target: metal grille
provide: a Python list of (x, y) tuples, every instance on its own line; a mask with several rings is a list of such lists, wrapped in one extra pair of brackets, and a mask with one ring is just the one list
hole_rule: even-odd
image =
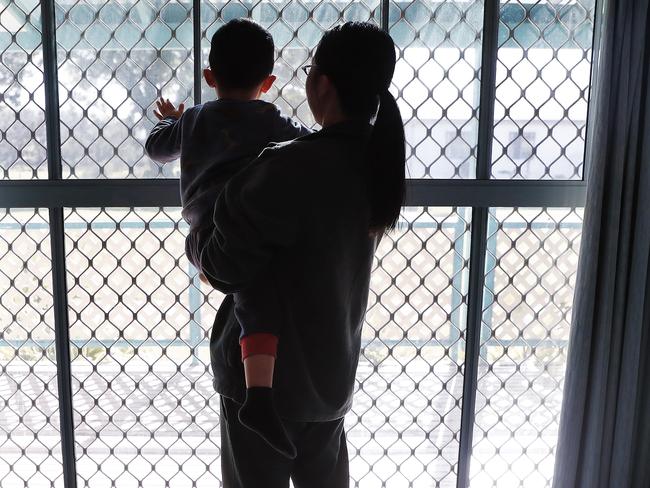
[[(306, 101), (304, 74), (300, 68), (309, 62), (314, 49), (325, 31), (341, 22), (356, 20), (380, 22), (379, 0), (332, 1), (326, 2), (303, 1), (261, 2), (242, 2), (235, 0), (230, 0), (223, 2), (201, 2), (202, 63), (206, 66), (210, 47), (209, 42), (215, 31), (226, 22), (235, 18), (251, 18), (269, 30), (273, 37), (276, 46), (277, 60), (273, 70), (278, 79), (264, 98), (276, 104), (285, 113), (296, 117), (307, 126), (315, 126), (314, 121)], [(202, 100), (214, 100), (215, 92), (202, 82)]]
[(204, 295), (208, 290), (202, 285), (184, 257), (184, 232), (179, 209), (76, 209), (66, 215), (66, 241), (71, 328), (70, 335), (73, 346), (72, 374), (78, 485), (92, 487), (113, 483), (117, 486), (215, 487), (220, 473), (218, 405), (208, 366), (207, 334), (222, 296), (216, 292)]
[(512, 208), (494, 208), (489, 211), (486, 272), (474, 435), (471, 487), (551, 487), (568, 341), (570, 318), (582, 223), (582, 212), (574, 209)]
[(481, 67), (483, 15), (483, 1), (452, 2), (416, 0), (412, 2), (397, 2), (391, 5), (389, 20), (390, 32), (399, 50), (399, 58), (393, 83), (405, 125), (408, 148), (408, 173), (411, 178), (474, 178), (476, 174), (476, 147), (478, 140), (478, 110), (480, 98), (479, 72)]
[(509, 0), (501, 2), (499, 29), (499, 46), (497, 58), (497, 80), (491, 177), (511, 179), (582, 179), (587, 109), (589, 90), (595, 0), (579, 0), (575, 1), (553, 0), (540, 3)]
[[(219, 479), (218, 403), (211, 382), (207, 336), (221, 295), (202, 286), (183, 256), (184, 227), (178, 209), (75, 209), (66, 215), (66, 239), (73, 361), (72, 365), (79, 486), (93, 486), (114, 480), (119, 484), (186, 486), (215, 486)], [(456, 486), (462, 398), (467, 296), (469, 275), (470, 209), (426, 208), (406, 207), (399, 231), (381, 242), (373, 274), (353, 409), (347, 420), (353, 486)], [(562, 209), (495, 209), (490, 212), (487, 263), (471, 486), (542, 486), (550, 485), (568, 332), (568, 325), (581, 223), (580, 212)]]
[[(215, 95), (194, 76), (201, 75), (194, 65), (192, 3), (178, 0), (131, 0), (118, 2), (70, 1), (56, 1), (63, 169), (67, 178), (121, 178), (178, 177), (178, 164), (157, 166), (144, 155), (143, 143), (154, 122), (151, 105), (158, 95), (191, 104), (193, 84), (200, 85), (204, 101)], [(581, 179), (593, 34), (594, 0), (535, 2), (511, 0), (500, 3), (492, 163), (491, 174), (493, 178), (553, 179)], [(482, 1), (448, 2), (417, 0), (410, 2), (390, 2), (389, 28), (400, 52), (393, 87), (404, 115), (409, 151), (408, 171), (412, 178), (473, 178), (476, 174), (483, 10)], [(322, 32), (342, 20), (371, 20), (381, 23), (379, 0), (343, 2), (243, 2), (232, 0), (224, 2), (199, 1), (202, 63), (207, 65), (208, 39), (223, 22), (238, 17), (251, 17), (270, 29), (278, 46), (277, 86), (265, 97), (309, 125), (314, 125), (304, 97), (304, 79), (298, 67), (307, 62)], [(0, 78), (5, 94), (0, 152), (3, 178), (44, 178), (45, 166), (40, 36), (38, 3), (27, 0), (12, 2), (0, 2), (2, 20)]]
[[(183, 256), (184, 223), (167, 194), (173, 186), (159, 180), (90, 184), (77, 179), (178, 177), (178, 164), (155, 166), (143, 154), (142, 145), (153, 122), (151, 104), (160, 93), (177, 102), (213, 98), (200, 81), (200, 69), (207, 56), (207, 39), (225, 19), (250, 16), (270, 29), (278, 45), (277, 85), (268, 98), (311, 126), (299, 67), (307, 62), (323, 30), (342, 20), (371, 20), (390, 30), (399, 49), (394, 88), (405, 117), (412, 178), (400, 229), (381, 243), (373, 275), (353, 410), (347, 418), (352, 481), (355, 487), (550, 486), (582, 212), (548, 206), (581, 206), (585, 183), (471, 181), (475, 178), (581, 179), (594, 5), (592, 0), (536, 3), (481, 1), (282, 1), (124, 0), (0, 1), (0, 82), (5, 96), (0, 108), (0, 163), (4, 180), (46, 178), (44, 119), (47, 123), (49, 179), (68, 178), (43, 185), (1, 181), (0, 200), (28, 209), (6, 211), (0, 218), (0, 426), (0, 487), (63, 485), (95, 486), (208, 487), (220, 486), (218, 406), (208, 365), (207, 334), (222, 296), (203, 287)], [(59, 358), (67, 353), (68, 318), (72, 356), (54, 365), (54, 335)], [(42, 192), (44, 200), (25, 205), (23, 197)], [(72, 396), (65, 388), (72, 367)], [(144, 208), (97, 208), (109, 205), (140, 206)], [(60, 130), (62, 162), (57, 151)], [(432, 178), (456, 179), (437, 183)]]
[(178, 102), (192, 102), (193, 73), (191, 3), (171, 0), (100, 2), (88, 0), (56, 1), (59, 87), (63, 173), (64, 178), (122, 178), (179, 177), (179, 164), (159, 166), (144, 156), (143, 144), (156, 119), (152, 113), (154, 100), (160, 95)]
[[(215, 486), (220, 474), (218, 404), (209, 370), (208, 333), (222, 295), (201, 285), (183, 255), (184, 227), (178, 209), (75, 209), (66, 216), (66, 234), (71, 330), (75, 425), (80, 486), (94, 486), (114, 479), (116, 484), (161, 485), (166, 479), (170, 486)], [(368, 487), (389, 483), (429, 486), (433, 481), (441, 486), (455, 486), (462, 390), (467, 287), (468, 283), (469, 209), (407, 208), (399, 231), (382, 241), (373, 275), (353, 412), (347, 419), (354, 486)]]
[(371, 282), (371, 295), (362, 337), (363, 345), (353, 409), (346, 419), (351, 460), (351, 476), (357, 487), (394, 486), (430, 486), (451, 487), (456, 485), (456, 478), (463, 381), (462, 368), (465, 350), (466, 304), (468, 280), (470, 225), (470, 209), (430, 208), (409, 207), (404, 210), (402, 228), (393, 235), (382, 240)]
[(45, 162), (45, 140), (43, 86), (43, 72), (39, 1), (20, 1), (0, 0), (0, 95), (0, 169), (0, 179), (26, 179), (47, 178), (47, 166)]
[(30, 209), (2, 209), (0, 216), (0, 487), (5, 488), (62, 486), (62, 473), (58, 410), (58, 398), (54, 339), (48, 217), (46, 211)]

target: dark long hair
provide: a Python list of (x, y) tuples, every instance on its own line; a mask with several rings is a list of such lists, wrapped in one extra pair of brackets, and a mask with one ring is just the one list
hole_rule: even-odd
[(373, 24), (361, 22), (349, 22), (326, 31), (319, 44), (314, 55), (314, 63), (322, 73), (328, 76), (336, 89), (343, 110), (349, 118), (369, 121), (377, 114), (366, 152), (369, 180), (371, 207), (370, 231), (383, 232), (396, 226), (405, 193), (405, 143), (403, 123), (398, 106), (389, 89), (396, 63), (395, 45), (389, 35)]

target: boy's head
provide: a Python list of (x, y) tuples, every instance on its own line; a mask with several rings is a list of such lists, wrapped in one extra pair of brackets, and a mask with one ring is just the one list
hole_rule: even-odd
[(270, 33), (262, 27), (254, 22), (244, 19), (236, 19), (230, 21), (216, 31), (212, 38), (209, 59), (210, 70), (205, 71), (205, 78), (209, 85), (215, 88), (221, 93), (240, 93), (260, 91), (266, 92), (276, 78), (271, 75), (274, 63), (274, 44)]

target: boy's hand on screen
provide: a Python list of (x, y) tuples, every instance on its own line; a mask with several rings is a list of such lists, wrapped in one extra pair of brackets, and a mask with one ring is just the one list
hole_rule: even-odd
[(184, 105), (182, 102), (177, 109), (168, 99), (163, 99), (161, 96), (160, 99), (156, 101), (157, 110), (154, 110), (154, 115), (160, 120), (161, 120), (167, 117), (173, 117), (177, 119), (181, 117), (181, 116), (184, 111)]
[(199, 277), (200, 281), (204, 283), (205, 284), (209, 284), (209, 282), (207, 278), (203, 273), (199, 273)]

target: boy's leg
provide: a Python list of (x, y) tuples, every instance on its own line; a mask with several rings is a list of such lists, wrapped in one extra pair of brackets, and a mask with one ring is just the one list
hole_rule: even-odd
[(229, 399), (222, 396), (220, 421), (221, 431), (221, 459), (223, 488), (288, 488), (291, 462), (272, 448), (256, 434), (239, 422), (237, 414), (240, 405)]
[(295, 446), (289, 438), (284, 426), (275, 409), (273, 402), (273, 377), (278, 339), (276, 335), (265, 333), (253, 333), (243, 337), (240, 341), (244, 366), (247, 391), (245, 402), (239, 412), (239, 418), (242, 424), (258, 434), (270, 445), (285, 457), (291, 459), (295, 458), (296, 454)]

